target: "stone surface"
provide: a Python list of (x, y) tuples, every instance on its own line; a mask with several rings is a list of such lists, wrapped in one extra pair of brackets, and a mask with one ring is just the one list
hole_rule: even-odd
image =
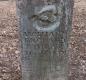
[[(21, 57), (22, 75), (23, 80), (59, 80), (64, 79), (62, 80), (67, 80), (68, 66), (68, 54), (67, 50), (68, 44), (69, 33), (71, 30), (72, 17), (73, 5), (73, 0), (57, 0), (53, 1), (43, 0), (18, 0), (17, 5), (17, 10), (20, 17), (19, 22), (20, 20), (20, 24), (21, 40), (22, 52)], [(49, 21), (51, 16), (55, 16), (54, 15), (56, 16), (56, 20), (52, 22), (53, 21)], [(47, 15), (45, 16), (49, 19), (45, 19), (44, 15)], [(32, 22), (31, 18), (35, 19)], [(43, 25), (47, 23), (47, 25)]]

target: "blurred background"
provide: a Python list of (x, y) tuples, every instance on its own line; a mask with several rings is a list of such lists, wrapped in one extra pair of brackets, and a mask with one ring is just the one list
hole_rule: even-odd
[[(0, 0), (0, 80), (21, 80), (21, 76), (20, 63), (20, 46), (19, 29), (18, 22), (16, 14), (16, 4), (15, 0)], [(86, 0), (74, 0), (75, 2), (74, 6), (73, 19), (72, 30), (70, 39), (69, 44), (69, 80), (86, 80)]]

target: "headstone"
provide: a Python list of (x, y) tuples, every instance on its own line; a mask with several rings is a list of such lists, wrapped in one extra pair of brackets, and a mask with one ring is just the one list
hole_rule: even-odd
[(20, 22), (20, 26), (21, 42), (21, 48), (22, 46), (21, 55), (21, 60), (22, 76), (22, 80), (67, 80), (68, 76), (68, 54), (67, 50), (69, 37), (69, 34), (71, 30), (72, 16), (73, 4), (73, 0), (18, 0), (17, 3), (17, 12), (20, 18), (19, 17)]

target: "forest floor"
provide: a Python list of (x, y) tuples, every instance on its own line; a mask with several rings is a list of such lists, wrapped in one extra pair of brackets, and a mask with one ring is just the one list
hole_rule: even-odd
[[(0, 80), (21, 80), (20, 61), (19, 63), (20, 59), (20, 46), (19, 42), (20, 44), (19, 35), (19, 29), (17, 20), (16, 15), (16, 9), (15, 2), (4, 1), (0, 1)], [(86, 0), (75, 0), (74, 8), (73, 21), (72, 30), (70, 40), (69, 50), (70, 54), (69, 60), (70, 64), (70, 67), (69, 80), (86, 80)]]

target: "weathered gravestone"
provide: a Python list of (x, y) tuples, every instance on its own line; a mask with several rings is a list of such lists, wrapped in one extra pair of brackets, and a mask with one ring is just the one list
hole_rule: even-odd
[(21, 42), (22, 50), (21, 56), (21, 60), (22, 76), (22, 80), (67, 80), (68, 70), (68, 55), (67, 51), (68, 43), (69, 34), (71, 30), (72, 15), (73, 5), (73, 0), (18, 0), (17, 3), (17, 11), (19, 15), (20, 19), (19, 18), (20, 22)]

